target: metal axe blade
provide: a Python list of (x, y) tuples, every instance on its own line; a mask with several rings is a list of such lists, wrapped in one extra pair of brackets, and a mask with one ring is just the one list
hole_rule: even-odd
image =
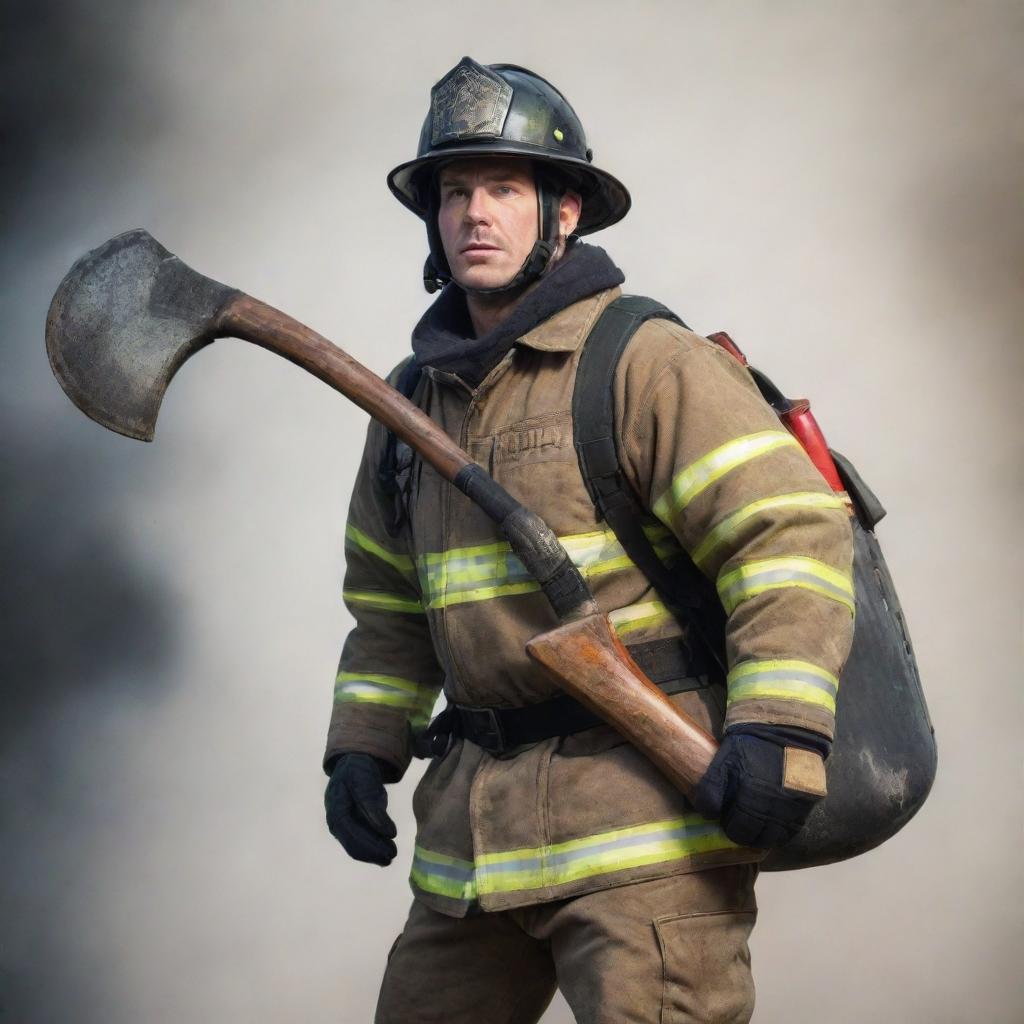
[(218, 314), (237, 292), (192, 270), (144, 230), (138, 229), (117, 235), (78, 260), (60, 284), (50, 305), (46, 328), (46, 347), (52, 371), (69, 397), (88, 416), (108, 428), (134, 439), (152, 441), (162, 398), (174, 374), (186, 359), (218, 336)]

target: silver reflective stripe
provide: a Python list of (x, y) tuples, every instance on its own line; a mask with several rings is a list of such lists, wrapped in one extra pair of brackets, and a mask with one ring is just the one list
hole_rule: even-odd
[(835, 697), (838, 687), (832, 682), (823, 679), (811, 673), (791, 670), (775, 670), (773, 671), (762, 671), (744, 681), (749, 684), (756, 680), (756, 684), (764, 684), (776, 682), (796, 682), (819, 689)]
[(769, 590), (793, 587), (811, 591), (841, 603), (853, 613), (855, 609), (853, 583), (849, 576), (818, 560), (800, 556), (785, 556), (747, 563), (719, 577), (717, 587), (720, 598), (728, 615), (741, 603)]
[(622, 607), (608, 613), (608, 618), (619, 636), (625, 636), (642, 629), (676, 624), (676, 619), (661, 600), (652, 600)]
[(705, 568), (711, 557), (725, 543), (734, 543), (744, 524), (753, 517), (782, 508), (825, 509), (845, 511), (844, 503), (833, 493), (809, 492), (794, 492), (757, 500), (731, 513), (715, 525), (700, 542), (692, 554), (693, 561), (701, 568)]
[(338, 703), (365, 703), (385, 706), (408, 712), (413, 724), (426, 724), (440, 688), (420, 684), (415, 681), (391, 675), (342, 671), (337, 674), (334, 700)]
[(736, 468), (761, 456), (783, 447), (800, 447), (798, 441), (785, 430), (766, 430), (731, 440), (692, 463), (675, 476), (669, 488), (654, 503), (652, 510), (656, 517), (667, 524), (684, 509), (709, 486)]
[(837, 677), (812, 663), (796, 660), (770, 660), (772, 661), (745, 662), (731, 669), (728, 675), (728, 692), (727, 703), (731, 705), (743, 700), (759, 700), (770, 699), (793, 700), (815, 705), (834, 713), (838, 681)]
[(698, 814), (691, 814), (684, 817), (616, 830), (545, 847), (488, 854), (477, 858), (477, 887), (482, 894), (508, 892), (558, 886), (582, 879), (648, 865), (683, 860), (698, 854), (735, 848), (716, 822), (709, 821)]
[(538, 848), (483, 854), (474, 863), (416, 847), (411, 879), (419, 889), (464, 901), (471, 901), (480, 893), (485, 895), (560, 886), (581, 879), (654, 864), (686, 860), (696, 855), (738, 848), (724, 833), (718, 823), (693, 813), (685, 816), (628, 827)]
[(424, 891), (440, 895), (450, 899), (462, 902), (473, 902), (477, 897), (474, 863), (426, 850), (416, 845), (410, 877), (414, 885)]
[(511, 871), (522, 872), (535, 870), (544, 865), (550, 870), (584, 860), (596, 859), (607, 863), (609, 854), (659, 842), (714, 834), (721, 829), (714, 821), (697, 825), (687, 825), (674, 828), (665, 828), (655, 832), (629, 836), (599, 844), (589, 845), (581, 849), (574, 849), (555, 854), (541, 855), (525, 858), (503, 860), (499, 863), (481, 865), (478, 869), (478, 875), (482, 877)]
[[(507, 542), (500, 542), (421, 555), (416, 561), (427, 608), (434, 609), (456, 604), (486, 600), (537, 591), (539, 585)], [(633, 567), (633, 563), (611, 529), (605, 529), (582, 534), (568, 535), (559, 538), (573, 562), (586, 578)], [(659, 557), (668, 562), (682, 554), (682, 548), (668, 530), (660, 525), (644, 528)]]

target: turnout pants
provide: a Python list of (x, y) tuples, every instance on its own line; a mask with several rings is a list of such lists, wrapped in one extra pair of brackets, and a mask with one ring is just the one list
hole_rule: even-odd
[(754, 997), (747, 940), (756, 918), (753, 884), (758, 869), (752, 864), (705, 870), (621, 886), (561, 901), (455, 919), (440, 914), (414, 901), (406, 926), (391, 950), (378, 1002), (375, 1024), (535, 1024), (559, 988), (580, 1024), (740, 1024), (751, 1019)]

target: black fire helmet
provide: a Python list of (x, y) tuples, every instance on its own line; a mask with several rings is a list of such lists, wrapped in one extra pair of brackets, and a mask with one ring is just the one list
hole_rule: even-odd
[(466, 56), (431, 89), (431, 106), (423, 125), (416, 158), (397, 166), (387, 177), (388, 185), (400, 202), (426, 221), (430, 252), (423, 276), (428, 291), (434, 291), (452, 278), (438, 232), (436, 173), (444, 163), (473, 156), (519, 156), (534, 160), (539, 209), (539, 240), (518, 274), (506, 285), (489, 293), (509, 291), (529, 283), (543, 273), (558, 242), (558, 209), (563, 192), (569, 188), (582, 196), (582, 212), (575, 232), (581, 236), (609, 226), (624, 218), (630, 207), (630, 194), (616, 178), (594, 166), (581, 122), (563, 95), (549, 82), (527, 69), (511, 64), (481, 65)]

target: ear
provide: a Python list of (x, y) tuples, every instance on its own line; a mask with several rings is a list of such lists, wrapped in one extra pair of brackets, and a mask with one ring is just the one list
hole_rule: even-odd
[(580, 217), (582, 206), (582, 198), (577, 192), (567, 191), (562, 198), (559, 209), (559, 234), (564, 239), (574, 232)]

